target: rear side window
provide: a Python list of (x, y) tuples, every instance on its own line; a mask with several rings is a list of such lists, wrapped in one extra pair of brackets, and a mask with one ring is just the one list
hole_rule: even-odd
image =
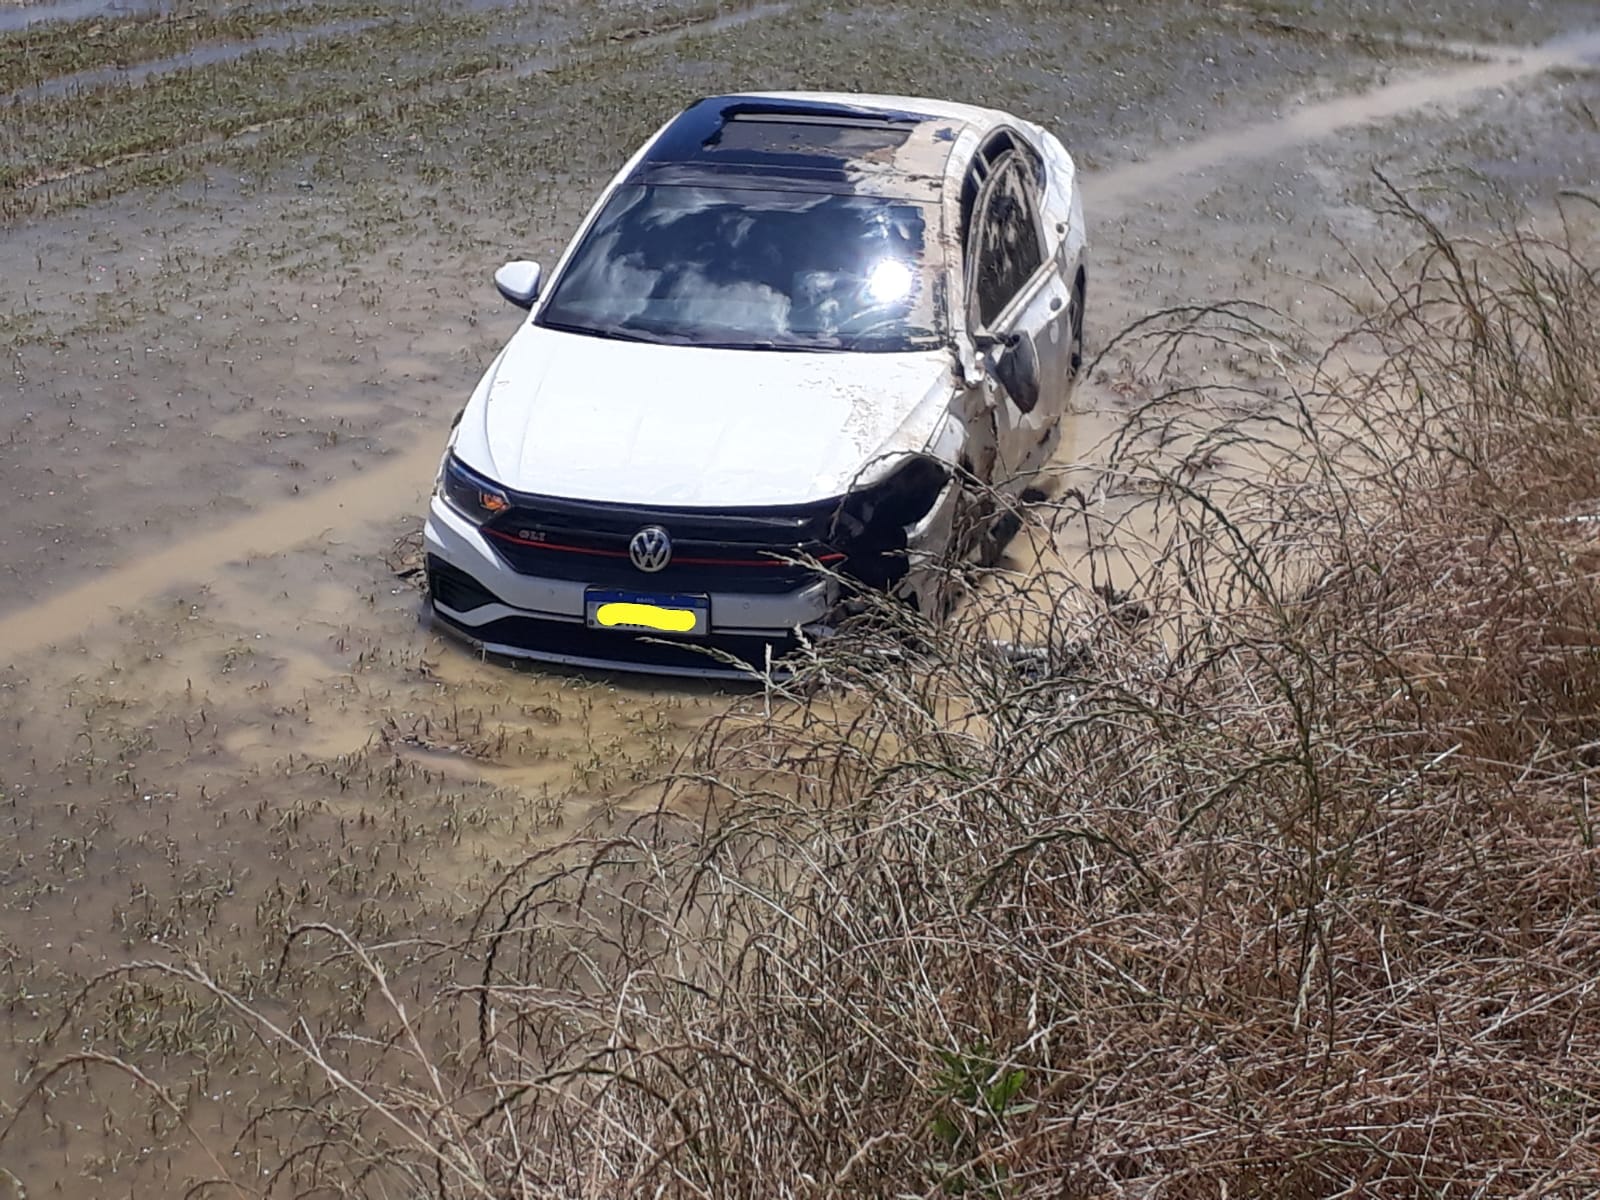
[(1035, 172), (1022, 154), (1011, 152), (998, 161), (978, 194), (966, 255), (970, 296), (969, 314), (978, 324), (989, 325), (1006, 307), (1042, 265), (1043, 255), (1038, 229)]

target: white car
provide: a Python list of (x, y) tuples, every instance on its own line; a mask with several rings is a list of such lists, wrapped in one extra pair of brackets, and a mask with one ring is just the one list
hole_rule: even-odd
[(1073, 159), (1051, 133), (1002, 112), (940, 101), (885, 96), (781, 93), (724, 96), (697, 102), (664, 126), (612, 179), (545, 283), (537, 263), (509, 262), (495, 274), (499, 291), (530, 314), (483, 376), (452, 430), (425, 528), (430, 604), (441, 623), (488, 652), (570, 665), (713, 677), (780, 662), (803, 636), (822, 634), (853, 586), (887, 588), (915, 603), (930, 604), (937, 573), (923, 569), (948, 550), (957, 513), (978, 484), (1017, 486), (1048, 457), (1082, 360), (1086, 236)]

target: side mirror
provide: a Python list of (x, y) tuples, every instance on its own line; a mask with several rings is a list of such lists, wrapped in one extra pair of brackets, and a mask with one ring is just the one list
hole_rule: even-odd
[(506, 262), (495, 272), (494, 279), (497, 288), (503, 297), (518, 307), (529, 309), (538, 295), (541, 278), (541, 269), (538, 263), (524, 260)]
[(994, 365), (994, 372), (1020, 411), (1027, 414), (1035, 408), (1040, 398), (1039, 362), (1033, 340), (1028, 337), (1015, 337), (1009, 341), (1006, 348)]

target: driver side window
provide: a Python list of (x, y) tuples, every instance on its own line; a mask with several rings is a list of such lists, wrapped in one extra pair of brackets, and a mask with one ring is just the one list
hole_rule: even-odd
[(1035, 176), (1023, 156), (1013, 151), (998, 159), (977, 194), (966, 250), (970, 321), (987, 327), (1026, 285), (1044, 261), (1038, 226)]

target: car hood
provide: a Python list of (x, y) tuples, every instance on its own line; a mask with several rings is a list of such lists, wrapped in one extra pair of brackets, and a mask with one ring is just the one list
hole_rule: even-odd
[(487, 371), (461, 420), (454, 447), (463, 460), (515, 491), (588, 500), (690, 507), (740, 507), (796, 504), (837, 496), (882, 474), (893, 453), (923, 450), (949, 409), (954, 361), (947, 350), (879, 354), (715, 349), (621, 341), (559, 332), (526, 323)]

